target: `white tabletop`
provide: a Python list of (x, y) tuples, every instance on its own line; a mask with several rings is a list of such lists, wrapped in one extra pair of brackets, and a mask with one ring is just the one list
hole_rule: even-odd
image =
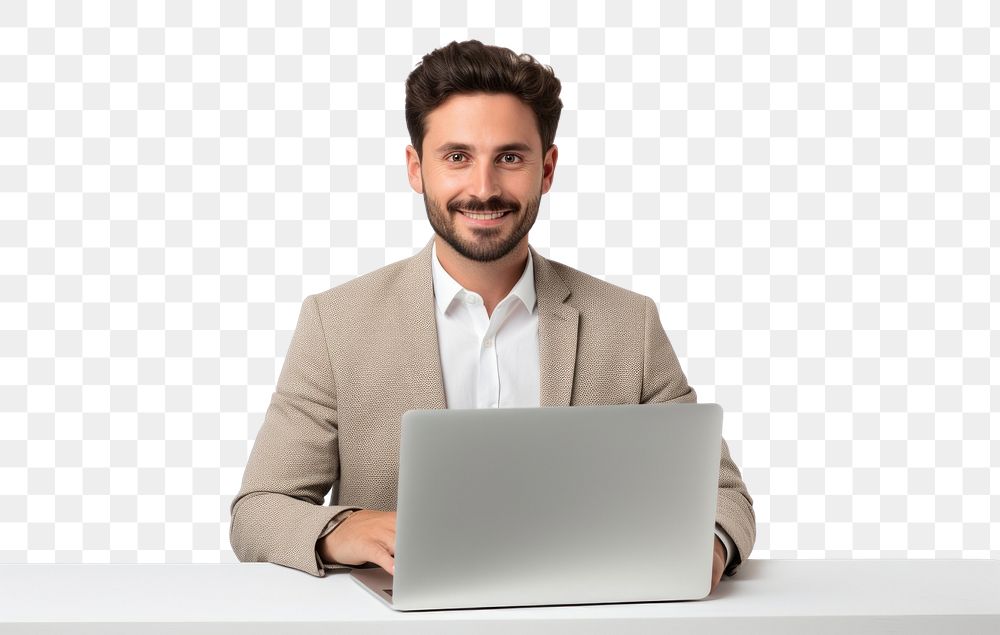
[(768, 632), (773, 633), (860, 633), (907, 632), (1000, 633), (1000, 560), (749, 560), (733, 578), (724, 578), (714, 594), (702, 601), (399, 613), (390, 609), (343, 573), (320, 578), (272, 564), (0, 564), (0, 632), (6, 633), (299, 633), (341, 632), (348, 625), (351, 633), (507, 633), (516, 625), (517, 633), (642, 633), (669, 629), (694, 633)]

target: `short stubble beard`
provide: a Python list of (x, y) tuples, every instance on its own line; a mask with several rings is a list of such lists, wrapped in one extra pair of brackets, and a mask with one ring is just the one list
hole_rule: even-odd
[[(502, 258), (511, 252), (528, 233), (537, 218), (540, 205), (541, 192), (537, 197), (528, 200), (523, 210), (515, 203), (495, 196), (482, 203), (478, 201), (452, 201), (444, 212), (439, 204), (428, 196), (425, 188), (423, 196), (429, 221), (437, 235), (441, 236), (454, 250), (464, 257), (477, 262), (491, 262)], [(509, 213), (519, 217), (514, 219), (518, 223), (506, 238), (501, 235), (502, 227), (475, 227), (471, 230), (480, 237), (478, 241), (466, 241), (459, 237), (455, 227), (455, 216), (461, 213), (460, 209), (482, 212), (511, 210)]]

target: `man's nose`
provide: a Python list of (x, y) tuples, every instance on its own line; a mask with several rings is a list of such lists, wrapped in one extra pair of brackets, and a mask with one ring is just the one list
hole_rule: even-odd
[(470, 194), (474, 195), (479, 201), (485, 201), (501, 193), (500, 182), (495, 170), (495, 166), (489, 161), (482, 161), (474, 168), (470, 185)]

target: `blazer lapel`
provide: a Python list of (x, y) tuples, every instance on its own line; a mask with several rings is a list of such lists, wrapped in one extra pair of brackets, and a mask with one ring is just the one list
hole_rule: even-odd
[[(433, 237), (424, 248), (409, 260), (400, 277), (396, 308), (400, 315), (401, 335), (405, 350), (402, 379), (409, 385), (412, 408), (429, 409), (443, 409), (447, 408), (436, 323), (436, 315), (431, 267)], [(536, 294), (539, 314), (539, 371), (540, 387), (539, 402), (541, 406), (570, 406), (577, 351), (579, 311), (564, 302), (570, 295), (570, 290), (549, 262), (530, 246), (534, 265)]]
[(413, 409), (446, 409), (446, 401), (436, 324), (436, 315), (431, 267), (433, 238), (419, 253), (409, 259), (400, 276), (396, 304), (400, 317), (401, 339), (405, 352), (401, 382), (409, 385), (411, 398), (409, 403)]
[(579, 319), (579, 311), (564, 301), (570, 296), (570, 290), (549, 262), (530, 247), (534, 266), (536, 294), (539, 316), (539, 357), (540, 406), (571, 406), (573, 383), (577, 353), (577, 343)]

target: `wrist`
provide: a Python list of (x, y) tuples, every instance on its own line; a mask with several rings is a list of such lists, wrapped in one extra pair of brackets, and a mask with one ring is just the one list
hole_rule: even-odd
[(345, 520), (359, 510), (355, 509), (348, 509), (341, 512), (334, 516), (317, 541), (316, 550), (322, 562), (326, 564), (339, 564), (332, 554), (332, 548), (334, 540), (333, 535), (337, 528), (341, 526)]

